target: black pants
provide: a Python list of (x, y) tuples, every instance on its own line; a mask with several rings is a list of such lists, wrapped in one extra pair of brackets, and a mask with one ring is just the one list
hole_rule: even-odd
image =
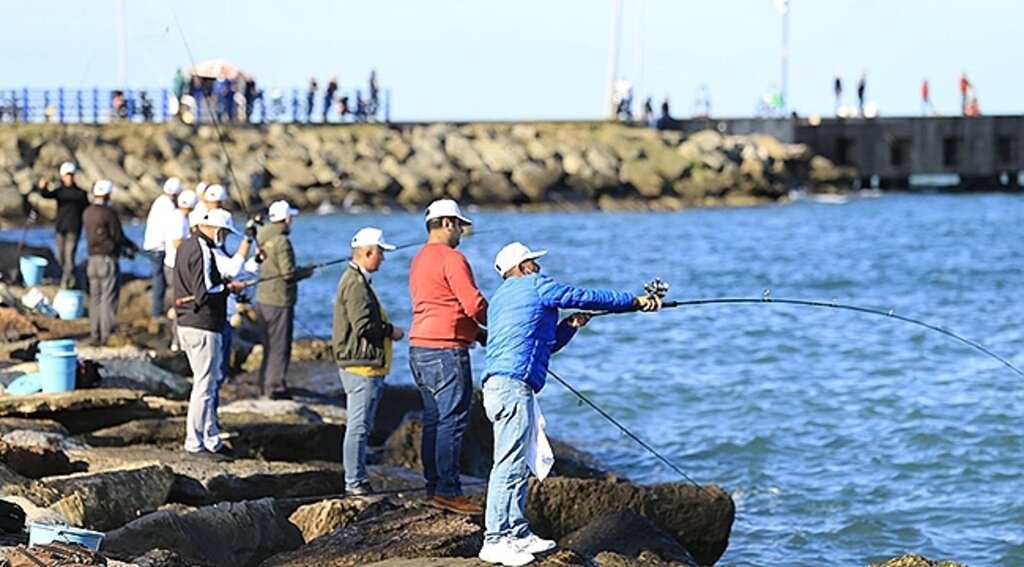
[(260, 374), (260, 382), (262, 394), (269, 395), (275, 392), (282, 392), (286, 387), (286, 376), (290, 360), (293, 332), (294, 306), (285, 307), (256, 303), (256, 308), (261, 335), (261, 342), (263, 349), (263, 356)]

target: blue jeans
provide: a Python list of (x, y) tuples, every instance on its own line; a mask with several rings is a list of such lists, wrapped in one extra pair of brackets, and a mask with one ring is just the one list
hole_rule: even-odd
[(384, 376), (370, 377), (353, 374), (341, 368), (339, 373), (346, 395), (346, 428), (343, 445), (343, 458), (346, 489), (354, 489), (369, 482), (366, 470), (366, 452), (368, 437), (372, 429), (377, 407), (384, 389)]
[(410, 347), (410, 365), (413, 377), (419, 389), (423, 403), (423, 427), (421, 451), (427, 495), (455, 496), (462, 494), (460, 478), (460, 462), (462, 438), (468, 420), (472, 389), (472, 378), (468, 348), (436, 348)]
[(483, 403), (488, 419), (493, 423), (494, 445), (493, 464), (488, 483), (485, 522), (485, 543), (496, 543), (504, 537), (517, 538), (527, 537), (531, 534), (525, 514), (527, 495), (527, 483), (530, 472), (526, 460), (526, 450), (534, 406), (532, 389), (524, 381), (492, 375), (485, 383), (483, 389)]
[(164, 267), (165, 251), (149, 251), (148, 254), (151, 262), (152, 272), (152, 303), (151, 314), (154, 319), (165, 315), (164, 308), (164, 300), (168, 282), (165, 280)]

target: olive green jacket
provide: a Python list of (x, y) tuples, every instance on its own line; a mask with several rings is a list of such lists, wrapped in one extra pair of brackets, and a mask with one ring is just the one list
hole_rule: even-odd
[(385, 321), (381, 305), (369, 282), (355, 265), (350, 263), (339, 281), (333, 315), (332, 348), (336, 364), (342, 368), (355, 366), (382, 367), (386, 364), (385, 341), (390, 339), (394, 327)]
[(297, 300), (297, 279), (294, 251), (285, 230), (286, 223), (276, 221), (260, 228), (257, 235), (259, 246), (264, 252), (266, 256), (260, 267), (260, 282), (257, 287), (255, 302), (262, 304), (281, 307), (293, 307)]

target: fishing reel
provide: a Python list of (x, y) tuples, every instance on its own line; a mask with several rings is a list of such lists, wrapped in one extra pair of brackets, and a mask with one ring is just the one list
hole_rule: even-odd
[(657, 297), (662, 300), (666, 295), (670, 287), (669, 283), (662, 280), (656, 277), (652, 280), (644, 284), (643, 287), (645, 294), (649, 297)]

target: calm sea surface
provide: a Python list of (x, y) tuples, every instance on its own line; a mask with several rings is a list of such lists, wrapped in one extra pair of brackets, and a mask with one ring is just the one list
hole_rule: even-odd
[[(680, 308), (655, 314), (632, 314), (596, 319), (551, 363), (553, 369), (701, 483), (717, 483), (732, 494), (738, 509), (729, 547), (720, 565), (862, 565), (909, 552), (978, 565), (1024, 565), (1024, 379), (990, 357), (937, 333), (887, 318), (828, 309), (758, 304)], [(495, 251), (512, 239), (552, 252), (540, 262), (547, 273), (566, 283), (639, 291), (643, 282), (657, 276), (671, 282), (670, 298), (757, 297), (768, 287), (773, 297), (831, 301), (888, 310), (939, 325), (979, 342), (1024, 369), (1024, 197), (1017, 195), (912, 195), (854, 199), (844, 205), (800, 202), (791, 205), (660, 214), (558, 213), (543, 214), (473, 213), (479, 233), (461, 246), (473, 265), (481, 289), (488, 295), (501, 283), (491, 267)], [(643, 483), (682, 480), (552, 381), (541, 395), (551, 434), (592, 452), (617, 472)], [(420, 214), (300, 216), (293, 233), (300, 264), (345, 257), (350, 234), (365, 224), (381, 226), (394, 243), (414, 242), (423, 238)], [(333, 266), (301, 285), (296, 334), (329, 335), (332, 303), (340, 268)], [(416, 247), (392, 253), (374, 282), (392, 320), (407, 328), (410, 318), (406, 275)], [(398, 348), (391, 383), (411, 383), (404, 348)], [(30, 241), (51, 242), (49, 230), (31, 230)], [(483, 361), (478, 348), (474, 360), (478, 377)], [(141, 273), (149, 269), (137, 261), (129, 268)]]

